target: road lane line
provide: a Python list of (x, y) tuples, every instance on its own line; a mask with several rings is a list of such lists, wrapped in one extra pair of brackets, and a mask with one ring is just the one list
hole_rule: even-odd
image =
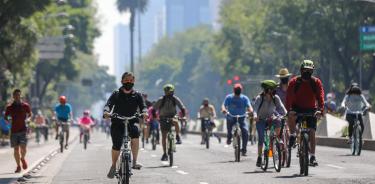
[(179, 167), (177, 166), (172, 166), (173, 169), (177, 169)]
[(199, 184), (208, 184), (210, 183), (204, 182), (199, 182)]
[(342, 167), (330, 164), (327, 164), (326, 166), (338, 169), (344, 169), (344, 167)]
[(150, 156), (154, 158), (158, 156), (157, 155), (153, 154)]
[(180, 174), (185, 175), (190, 174), (186, 172), (181, 170), (180, 170), (175, 171)]
[(161, 161), (162, 165), (169, 165), (169, 162), (167, 161)]

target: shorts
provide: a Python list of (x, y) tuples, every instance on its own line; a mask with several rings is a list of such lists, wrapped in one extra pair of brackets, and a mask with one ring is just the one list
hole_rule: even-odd
[[(269, 125), (267, 121), (268, 120), (258, 120), (260, 121), (256, 122), (256, 127), (258, 135), (258, 144), (259, 146), (263, 145), (265, 138), (265, 133), (264, 135), (266, 127), (270, 126)], [(275, 128), (280, 128), (281, 126), (281, 121), (279, 120), (273, 120), (272, 123), (272, 125), (273, 123)]]
[[(111, 125), (111, 133), (112, 141), (113, 144), (111, 149), (119, 151), (120, 150), (123, 143), (123, 140), (125, 132), (125, 125), (121, 122), (113, 122)], [(128, 126), (129, 137), (132, 139), (135, 139), (139, 138), (140, 134), (139, 129), (135, 124), (136, 123), (129, 123)]]
[[(201, 132), (204, 132), (206, 128), (205, 124), (205, 120), (203, 119), (201, 119)], [(215, 126), (215, 123), (212, 121), (210, 121), (210, 127), (212, 130)]]
[[(315, 117), (306, 117), (305, 119), (307, 123), (307, 128), (314, 129), (316, 132), (317, 126), (317, 118)], [(293, 112), (294, 110), (297, 114), (300, 113), (309, 113), (316, 112), (316, 110), (314, 109), (300, 109), (296, 108), (298, 109), (293, 109)], [(298, 118), (297, 116), (296, 123), (301, 123), (303, 121), (303, 117), (299, 116)]]
[(173, 118), (160, 118), (160, 124), (161, 130), (164, 132), (168, 132), (171, 128), (173, 123), (174, 124), (178, 122)]
[(27, 139), (26, 132), (21, 132), (17, 133), (12, 133), (10, 139), (11, 146), (12, 148), (20, 145), (27, 145), (28, 140)]

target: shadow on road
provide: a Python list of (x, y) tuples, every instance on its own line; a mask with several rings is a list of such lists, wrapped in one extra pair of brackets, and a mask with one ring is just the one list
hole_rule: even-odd
[(243, 172), (243, 174), (253, 174), (266, 173), (272, 173), (272, 171), (266, 171), (258, 170), (254, 170), (256, 171), (247, 172)]
[(162, 165), (160, 166), (156, 166), (146, 167), (143, 168), (147, 169), (151, 169), (164, 168), (172, 168), (168, 165)]
[(292, 178), (307, 177), (312, 177), (310, 176), (305, 176), (297, 174), (293, 174), (295, 175), (281, 176), (277, 176), (273, 178), (281, 178), (288, 179)]
[(351, 154), (340, 154), (342, 155), (337, 155), (335, 156), (346, 157), (356, 157)]
[(218, 163), (220, 164), (225, 163), (223, 164), (230, 163), (238, 163), (232, 160), (229, 161), (225, 161), (211, 162), (211, 163), (215, 164)]
[(13, 182), (17, 180), (19, 178), (15, 177), (13, 178), (0, 178), (0, 182), (1, 184), (5, 184)]

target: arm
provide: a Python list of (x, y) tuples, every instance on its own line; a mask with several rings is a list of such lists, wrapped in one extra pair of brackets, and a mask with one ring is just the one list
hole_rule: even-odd
[(348, 94), (347, 96), (346, 94), (341, 104), (341, 107), (346, 107), (346, 103), (348, 98)]
[(246, 95), (245, 100), (246, 98), (246, 103), (247, 111), (248, 113), (252, 113), (253, 111), (253, 110), (252, 106), (248, 97)]
[(361, 100), (365, 107), (367, 109), (371, 108), (371, 105), (369, 104), (364, 96), (365, 95), (361, 95)]
[(214, 106), (212, 104), (211, 108), (212, 106), (212, 114), (214, 120), (217, 116), (216, 113), (216, 110)]
[(105, 107), (104, 105), (103, 113), (103, 117), (105, 118), (109, 118), (109, 116), (107, 116), (113, 109), (115, 106), (115, 101), (118, 91), (113, 92), (112, 94), (107, 101)]
[(253, 115), (254, 119), (257, 119), (258, 115), (258, 111), (261, 101), (261, 97), (262, 96), (258, 95), (255, 100), (254, 104)]
[(318, 100), (317, 98), (318, 102), (318, 106), (319, 112), (320, 110), (323, 114), (324, 110), (324, 96), (325, 96), (323, 87), (320, 79), (317, 79), (317, 83), (318, 97), (317, 96)]
[(281, 112), (277, 112), (279, 113), (284, 116), (285, 116), (287, 112), (282, 102), (281, 103), (281, 98), (280, 100), (279, 96), (276, 95), (275, 97), (276, 99), (275, 98), (276, 102), (276, 107), (277, 105), (276, 109), (277, 109)]
[(8, 123), (9, 119), (8, 117), (10, 116), (10, 106), (7, 106), (6, 108), (4, 117), (5, 121), (7, 121)]
[(186, 116), (186, 112), (185, 109), (186, 109), (184, 105), (180, 99), (176, 96), (174, 96), (174, 97), (176, 101), (177, 106), (178, 106), (182, 113), (182, 116), (185, 117)]
[(294, 92), (295, 84), (295, 80), (294, 80), (290, 81), (290, 82), (287, 89), (286, 102), (286, 109), (287, 111), (291, 111), (294, 101)]
[(229, 96), (225, 96), (227, 97), (225, 98), (223, 103), (221, 107), (221, 110), (225, 115), (228, 110), (227, 107), (228, 107), (230, 102), (229, 103), (230, 99), (229, 101)]

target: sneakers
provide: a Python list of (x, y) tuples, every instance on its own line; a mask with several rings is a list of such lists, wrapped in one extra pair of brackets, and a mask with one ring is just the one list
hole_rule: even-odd
[(205, 144), (205, 141), (202, 140), (200, 144), (203, 145)]
[(19, 166), (18, 165), (15, 171), (15, 173), (20, 173), (21, 171), (21, 167)]
[(290, 148), (294, 147), (296, 138), (295, 136), (291, 135), (289, 141), (289, 146), (288, 144), (289, 148)]
[(316, 160), (315, 156), (311, 156), (310, 159), (310, 166), (318, 166), (318, 164)]
[(242, 156), (246, 157), (247, 155), (247, 150), (241, 150), (242, 154)]
[(140, 170), (143, 166), (143, 165), (138, 163), (132, 162), (135, 163), (132, 168), (138, 170)]
[(68, 145), (66, 143), (65, 148), (66, 149), (68, 149)]
[(226, 141), (227, 145), (229, 145), (231, 144), (231, 139), (227, 139), (227, 143)]
[(113, 179), (116, 173), (116, 168), (113, 166), (111, 166), (111, 167), (107, 175), (107, 176), (109, 179)]
[(219, 136), (217, 137), (219, 144), (221, 144), (221, 138)]
[(168, 157), (167, 154), (164, 153), (161, 159), (161, 161), (168, 161)]
[(176, 136), (176, 144), (182, 144), (182, 142), (180, 136), (178, 136), (180, 135)]
[(25, 171), (28, 167), (27, 163), (25, 159), (21, 159), (22, 167)]
[(258, 156), (256, 164), (257, 167), (261, 167), (262, 158), (259, 156)]

